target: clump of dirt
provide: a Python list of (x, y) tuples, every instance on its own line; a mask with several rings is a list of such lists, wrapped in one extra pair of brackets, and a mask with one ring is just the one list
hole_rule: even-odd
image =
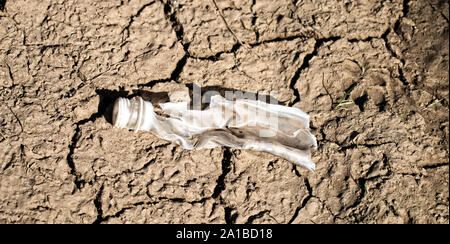
[[(315, 1), (242, 1), (238, 0), (136, 1), (45, 0), (37, 2), (0, 0), (0, 222), (5, 223), (449, 223), (449, 61), (448, 18), (449, 6), (447, 1)], [(284, 105), (298, 107), (311, 115), (311, 128), (320, 145), (312, 154), (317, 166), (313, 173), (267, 153), (221, 148), (188, 151), (145, 132), (136, 133), (113, 128), (108, 117), (109, 105), (118, 96), (146, 96), (156, 103), (175, 90), (191, 88), (193, 83), (222, 90), (261, 92), (277, 91), (276, 99)]]

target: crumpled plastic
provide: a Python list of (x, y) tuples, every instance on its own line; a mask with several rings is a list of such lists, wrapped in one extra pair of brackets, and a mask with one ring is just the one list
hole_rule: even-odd
[(188, 102), (171, 102), (158, 104), (162, 111), (156, 113), (152, 103), (144, 100), (139, 96), (131, 99), (121, 98), (117, 99), (113, 111), (113, 123), (115, 127), (131, 129), (137, 131), (150, 131), (160, 138), (174, 142), (189, 150), (224, 146), (239, 149), (246, 149), (267, 152), (285, 159), (313, 171), (315, 166), (311, 159), (310, 147), (317, 147), (316, 137), (309, 132), (309, 116), (298, 108), (288, 107), (276, 104), (271, 104), (256, 100), (244, 99), (238, 99), (234, 101), (230, 101), (219, 95), (211, 96), (209, 107), (203, 110), (190, 110)]

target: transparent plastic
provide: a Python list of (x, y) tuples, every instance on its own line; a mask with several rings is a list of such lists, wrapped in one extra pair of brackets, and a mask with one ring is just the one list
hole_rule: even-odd
[(316, 138), (309, 131), (309, 116), (299, 109), (275, 104), (269, 104), (261, 101), (246, 99), (228, 100), (219, 95), (211, 96), (211, 101), (209, 107), (203, 110), (194, 110), (188, 109), (188, 102), (171, 102), (159, 104), (161, 111), (157, 115), (151, 102), (145, 101), (140, 97), (135, 97), (131, 99), (119, 98), (115, 102), (113, 110), (113, 125), (118, 128), (124, 128), (136, 131), (150, 131), (160, 138), (174, 142), (189, 150), (225, 146), (240, 149), (247, 149), (267, 152), (285, 159), (314, 171), (316, 165), (311, 161), (310, 148), (317, 147)]

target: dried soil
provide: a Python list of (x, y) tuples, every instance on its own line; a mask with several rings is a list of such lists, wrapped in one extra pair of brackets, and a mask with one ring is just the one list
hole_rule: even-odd
[[(194, 0), (176, 1), (110, 0), (66, 0), (16, 1), (2, 0), (0, 8), (0, 223), (449, 223), (449, 42), (449, 1), (381, 1), (286, 1)], [(113, 128), (107, 115), (108, 105), (118, 96), (147, 95), (148, 99), (164, 99), (172, 90), (190, 87), (194, 83), (207, 87), (255, 92), (278, 91), (277, 99), (285, 105), (300, 108), (311, 115), (311, 128), (320, 146), (312, 153), (318, 169), (313, 173), (267, 153), (222, 148), (188, 151), (145, 132), (136, 133)]]

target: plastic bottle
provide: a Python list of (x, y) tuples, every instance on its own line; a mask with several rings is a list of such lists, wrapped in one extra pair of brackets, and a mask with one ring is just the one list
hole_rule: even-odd
[(219, 95), (211, 96), (210, 106), (204, 110), (188, 110), (188, 102), (177, 102), (159, 103), (161, 115), (157, 114), (151, 102), (145, 101), (140, 97), (135, 97), (131, 99), (119, 98), (115, 102), (113, 110), (113, 123), (115, 127), (128, 129), (136, 131), (150, 131), (160, 138), (174, 142), (189, 150), (194, 149), (209, 148), (224, 146), (240, 149), (247, 149), (267, 152), (283, 158), (314, 171), (315, 165), (311, 160), (310, 147), (317, 147), (316, 138), (309, 131), (309, 116), (299, 109), (247, 99), (238, 99), (234, 101), (230, 101)]

